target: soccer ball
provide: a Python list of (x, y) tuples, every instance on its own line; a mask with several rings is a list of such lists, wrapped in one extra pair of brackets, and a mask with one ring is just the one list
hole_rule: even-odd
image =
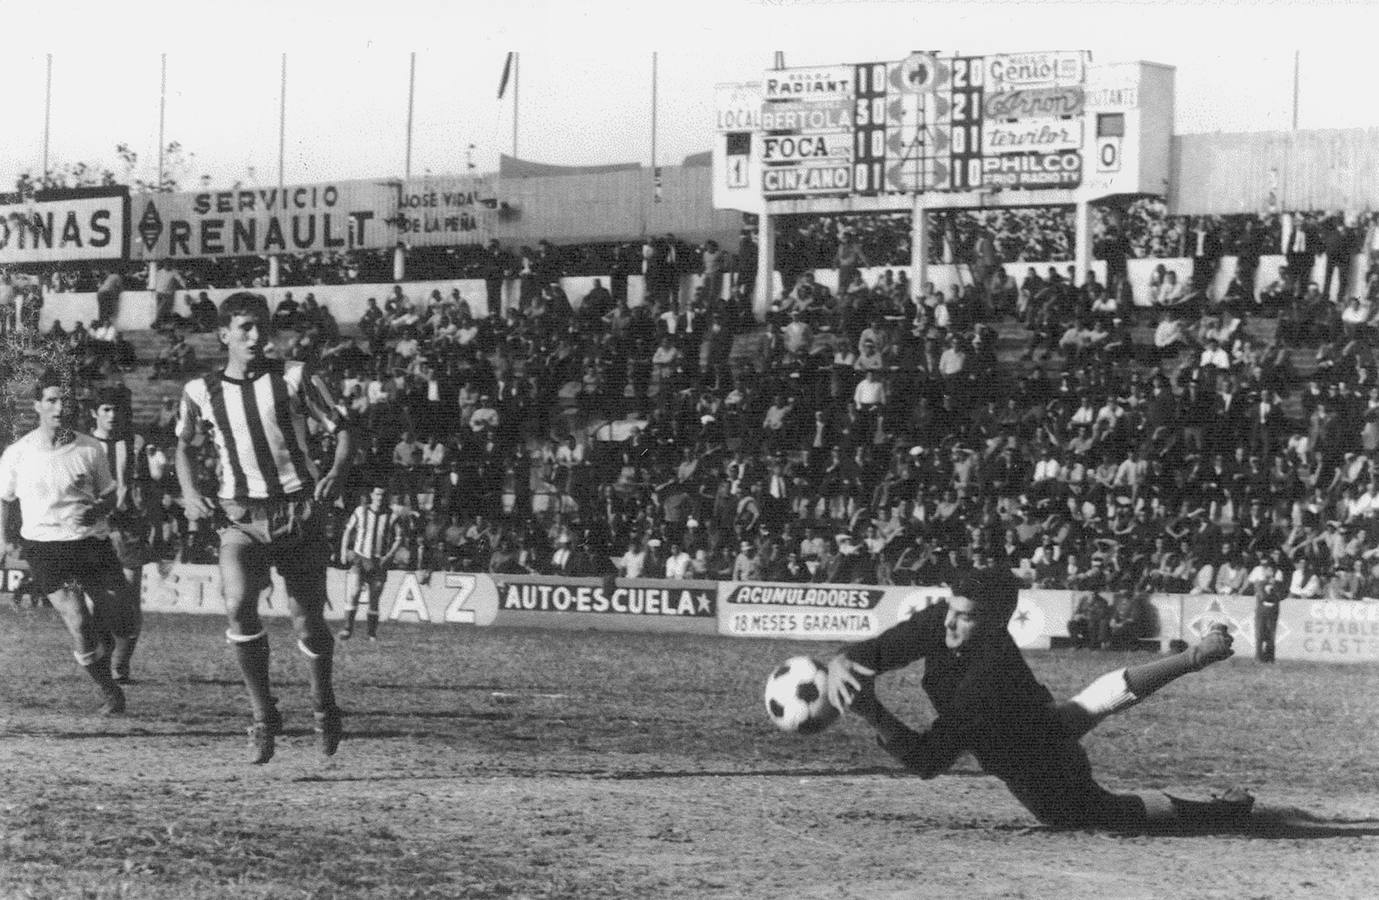
[(826, 698), (827, 674), (825, 667), (809, 657), (799, 656), (787, 660), (774, 670), (768, 678), (765, 688), (765, 704), (768, 715), (772, 722), (783, 731), (810, 734), (820, 732), (838, 718), (838, 712)]

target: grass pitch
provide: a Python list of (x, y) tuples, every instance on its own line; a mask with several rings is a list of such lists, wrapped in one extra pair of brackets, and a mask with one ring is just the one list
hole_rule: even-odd
[[(1371, 897), (1379, 878), (1379, 673), (1367, 668), (1233, 660), (1175, 684), (1091, 734), (1086, 742), (1101, 779), (1111, 789), (1246, 787), (1259, 797), (1258, 825), (1248, 833), (1187, 838), (1131, 838), (1044, 829), (969, 760), (928, 783), (899, 771), (853, 720), (808, 739), (777, 733), (764, 718), (761, 688), (773, 665), (797, 652), (823, 656), (832, 646), (677, 636), (386, 625), (376, 645), (355, 639), (339, 649), (337, 678), (347, 736), (335, 758), (320, 757), (312, 736), (304, 667), (284, 622), (272, 622), (273, 672), (288, 730), (269, 766), (247, 764), (247, 704), (217, 617), (149, 615), (125, 718), (95, 717), (96, 694), (71, 661), (64, 633), (51, 611), (0, 610), (0, 897), (924, 897), (946, 895), (1033, 897)], [(1136, 657), (1128, 654), (1060, 652), (1031, 655), (1034, 671), (1061, 697)], [(881, 695), (914, 724), (928, 720), (917, 668), (883, 678)]]

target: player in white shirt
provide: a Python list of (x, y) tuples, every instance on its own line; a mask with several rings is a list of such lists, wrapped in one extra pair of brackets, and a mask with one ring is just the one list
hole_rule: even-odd
[[(118, 715), (126, 710), (125, 696), (113, 677), (105, 636), (132, 637), (134, 594), (109, 539), (108, 517), (115, 504), (116, 483), (106, 463), (106, 452), (98, 441), (73, 429), (76, 407), (70, 387), (57, 372), (43, 374), (34, 388), (38, 427), (9, 446), (0, 457), (0, 500), (19, 502), (22, 519), (20, 534), (37, 589), (47, 597), (73, 638), (73, 655), (99, 688), (103, 699), (102, 715)], [(8, 508), (0, 503), (0, 533), (6, 555), (14, 551), (8, 537)], [(92, 599), (89, 609), (82, 592)]]

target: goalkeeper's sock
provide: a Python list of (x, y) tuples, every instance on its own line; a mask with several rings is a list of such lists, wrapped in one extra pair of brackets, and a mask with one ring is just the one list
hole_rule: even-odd
[(1231, 638), (1224, 625), (1217, 624), (1200, 643), (1184, 651), (1161, 660), (1129, 667), (1125, 671), (1125, 682), (1128, 689), (1138, 698), (1142, 699), (1182, 676), (1202, 669), (1211, 664), (1225, 659), (1232, 655)]

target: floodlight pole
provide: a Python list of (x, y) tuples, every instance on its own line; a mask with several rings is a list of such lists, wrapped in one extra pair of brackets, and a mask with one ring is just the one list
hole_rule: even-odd
[(405, 179), (410, 180), (411, 176), (413, 129), (414, 95), (415, 83), (415, 69), (416, 55), (413, 51), (410, 56), (409, 88), (408, 97), (405, 166)]
[(166, 91), (166, 53), (162, 53), (161, 58), (160, 93), (158, 146), (158, 169), (157, 188), (160, 192), (163, 188), (165, 175), (165, 113)]
[(51, 96), (52, 78), (52, 53), (47, 53), (46, 58), (46, 76), (42, 162), (40, 174), (40, 185), (47, 176), (49, 165), (50, 133)]
[(912, 210), (911, 233), (911, 255), (910, 264), (911, 292), (916, 303), (922, 303), (921, 292), (926, 281), (929, 250), (928, 227), (928, 207), (925, 193), (917, 191), (914, 195)]

